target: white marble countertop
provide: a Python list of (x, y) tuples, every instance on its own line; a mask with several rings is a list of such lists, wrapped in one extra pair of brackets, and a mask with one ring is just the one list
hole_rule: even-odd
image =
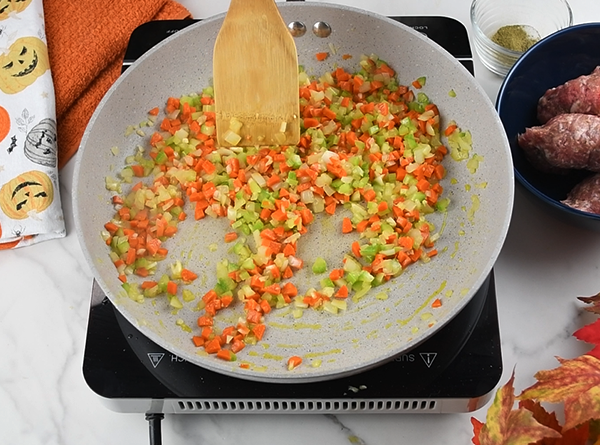
[[(108, 410), (85, 383), (82, 373), (82, 360), (93, 276), (83, 257), (74, 228), (72, 213), (71, 188), (74, 164), (72, 160), (61, 172), (60, 179), (68, 234), (66, 238), (16, 250), (0, 251), (0, 442), (8, 444), (119, 444), (148, 443), (148, 426), (142, 414), (122, 414)], [(545, 210), (532, 205), (522, 191), (517, 187), (513, 219), (507, 240), (495, 268), (504, 368), (501, 385), (516, 367), (516, 389), (523, 389), (534, 382), (533, 375), (537, 370), (555, 368), (555, 356), (573, 358), (589, 349), (571, 336), (576, 329), (593, 320), (575, 297), (600, 292), (600, 233), (571, 227), (557, 220)], [(351, 442), (371, 445), (397, 443), (442, 444), (468, 444), (473, 434), (469, 417), (485, 418), (485, 408), (471, 414), (385, 415), (167, 415), (162, 424), (164, 444), (272, 444), (303, 445), (307, 443), (347, 444)], [(387, 15), (437, 15), (453, 17), (464, 23), (469, 31), (469, 0), (432, 0), (424, 2), (403, 2), (391, 0), (344, 0), (332, 2), (366, 8)], [(570, 0), (576, 23), (600, 21), (600, 4), (595, 0)], [(182, 0), (195, 17), (202, 18), (226, 10), (227, 1)], [(486, 70), (475, 55), (476, 77), (493, 101), (502, 80)]]

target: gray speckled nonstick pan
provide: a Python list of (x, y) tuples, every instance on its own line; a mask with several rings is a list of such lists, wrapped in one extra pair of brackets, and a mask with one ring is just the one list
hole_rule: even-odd
[[(302, 318), (294, 319), (288, 308), (277, 309), (267, 317), (267, 332), (262, 342), (238, 352), (238, 362), (227, 362), (203, 354), (191, 343), (191, 335), (175, 323), (180, 318), (193, 327), (199, 314), (191, 309), (197, 302), (189, 303), (174, 316), (163, 297), (140, 304), (125, 297), (115, 268), (109, 258), (109, 251), (100, 234), (104, 225), (112, 216), (111, 193), (105, 187), (105, 177), (117, 175), (126, 159), (145, 138), (134, 133), (126, 136), (126, 127), (146, 120), (148, 110), (165, 103), (167, 98), (197, 92), (210, 83), (213, 45), (224, 16), (214, 17), (184, 29), (152, 49), (127, 70), (104, 97), (88, 126), (78, 154), (73, 195), (76, 227), (85, 256), (100, 286), (122, 314), (147, 337), (185, 360), (214, 371), (249, 380), (284, 383), (297, 383), (330, 379), (357, 373), (384, 363), (418, 345), (439, 330), (465, 306), (489, 275), (506, 237), (513, 205), (513, 171), (508, 142), (493, 106), (472, 76), (451, 55), (422, 35), (395, 21), (353, 8), (303, 2), (279, 4), (285, 22), (302, 21), (309, 31), (296, 39), (299, 61), (311, 73), (318, 74), (339, 65), (353, 72), (362, 54), (376, 54), (396, 69), (401, 83), (407, 85), (421, 76), (427, 76), (424, 91), (440, 109), (443, 129), (451, 119), (472, 133), (473, 151), (484, 159), (473, 174), (467, 169), (466, 162), (446, 161), (447, 175), (442, 183), (451, 202), (447, 215), (437, 214), (430, 219), (442, 233), (437, 243), (438, 254), (431, 262), (412, 265), (406, 271), (336, 315), (306, 310)], [(226, 218), (187, 219), (174, 238), (166, 242), (170, 253), (163, 267), (179, 259), (200, 276), (189, 289), (201, 296), (215, 285), (215, 264), (228, 254), (229, 245), (221, 241), (228, 226)], [(338, 267), (353, 238), (341, 235), (339, 215), (334, 219), (318, 218), (300, 242), (298, 254), (309, 266), (318, 255), (326, 259), (330, 267)], [(292, 278), (300, 290), (318, 286), (319, 278), (306, 267)], [(317, 37), (311, 30), (317, 21), (331, 25), (330, 37)], [(304, 358), (303, 365), (289, 372), (285, 360), (294, 354)], [(314, 54), (325, 50), (332, 54), (325, 62), (317, 62)], [(375, 299), (374, 293), (387, 290), (388, 300)], [(442, 307), (430, 307), (435, 298), (442, 299)], [(252, 364), (248, 370), (239, 367), (240, 360)], [(244, 314), (239, 304), (234, 310)], [(118, 146), (118, 154), (110, 150)], [(347, 60), (342, 55), (353, 55)]]

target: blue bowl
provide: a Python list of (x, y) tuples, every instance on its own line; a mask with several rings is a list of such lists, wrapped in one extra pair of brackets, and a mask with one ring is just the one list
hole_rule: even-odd
[(565, 220), (596, 230), (600, 230), (600, 215), (580, 211), (560, 203), (573, 187), (591, 173), (580, 171), (576, 171), (567, 175), (555, 175), (539, 172), (531, 166), (517, 142), (517, 135), (523, 133), (527, 127), (539, 125), (537, 118), (537, 104), (540, 97), (549, 89), (560, 85), (571, 79), (590, 73), (600, 64), (600, 23), (589, 23), (570, 27), (556, 32), (538, 42), (527, 51), (513, 66), (502, 83), (496, 102), (496, 109), (503, 123), (510, 144), (517, 181), (534, 196), (552, 208), (555, 214)]

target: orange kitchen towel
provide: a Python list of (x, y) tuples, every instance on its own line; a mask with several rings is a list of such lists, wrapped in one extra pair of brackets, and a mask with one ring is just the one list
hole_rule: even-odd
[(87, 124), (96, 107), (106, 92), (120, 75), (122, 59), (131, 34), (139, 25), (152, 20), (191, 18), (188, 10), (174, 0), (87, 0), (83, 1), (61, 0), (43, 0), (46, 32), (50, 64), (56, 99), (58, 162), (59, 169), (76, 153)]

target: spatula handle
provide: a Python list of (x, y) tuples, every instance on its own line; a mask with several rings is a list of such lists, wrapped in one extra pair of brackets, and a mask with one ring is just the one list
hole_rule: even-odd
[(237, 14), (246, 11), (250, 8), (263, 10), (265, 8), (273, 8), (277, 10), (277, 8), (274, 0), (231, 0), (229, 8), (228, 13), (232, 11)]

